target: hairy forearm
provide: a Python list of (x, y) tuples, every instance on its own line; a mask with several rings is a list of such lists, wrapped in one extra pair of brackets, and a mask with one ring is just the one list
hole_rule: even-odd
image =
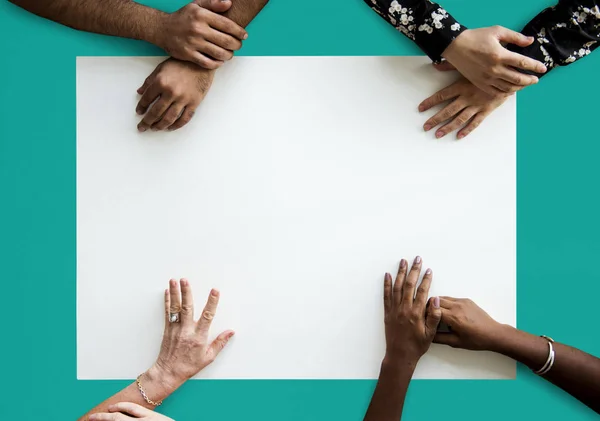
[[(545, 374), (544, 378), (567, 392), (595, 411), (600, 413), (600, 370), (600, 359), (572, 347), (558, 343), (554, 343), (555, 361), (551, 370)], [(493, 345), (491, 350), (503, 354), (524, 364), (534, 371), (541, 369), (548, 357), (549, 348), (547, 340), (510, 327), (505, 325), (503, 336)]]
[(161, 20), (165, 17), (165, 13), (129, 0), (8, 0), (13, 3), (37, 15), (75, 29), (89, 32), (148, 41), (153, 42)]
[(363, 421), (397, 421), (401, 419), (405, 398), (409, 384), (415, 369), (417, 363), (407, 362), (402, 364), (385, 360), (382, 364), (380, 375), (373, 396), (366, 414)]
[[(150, 369), (142, 376), (141, 381), (143, 387), (149, 399), (158, 402), (164, 400), (174, 392), (174, 391), (184, 383), (167, 375), (155, 366)], [(148, 404), (142, 396), (139, 390), (136, 381), (124, 389), (109, 398), (91, 410), (77, 421), (88, 421), (90, 415), (97, 413), (108, 412), (108, 406), (122, 402), (129, 402), (138, 404), (152, 410), (156, 408), (152, 405)]]
[(223, 15), (243, 27), (246, 27), (260, 12), (268, 2), (270, 0), (232, 0), (232, 7), (226, 12)]

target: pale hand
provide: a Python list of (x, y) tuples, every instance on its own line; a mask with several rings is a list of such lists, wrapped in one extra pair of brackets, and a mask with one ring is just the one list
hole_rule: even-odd
[(184, 61), (188, 61), (209, 70), (214, 70), (233, 57), (233, 51), (239, 50), (248, 35), (244, 28), (220, 14), (230, 9), (232, 5), (231, 1), (209, 0), (198, 0), (188, 4), (174, 13), (168, 14), (163, 18), (156, 33), (154, 43), (165, 50), (170, 56)]
[(442, 314), (442, 321), (451, 328), (451, 333), (438, 333), (435, 337), (434, 342), (448, 345), (452, 347), (473, 350), (493, 350), (495, 344), (501, 341), (505, 333), (507, 326), (501, 324), (496, 321), (470, 299), (460, 299), (449, 297), (440, 297), (440, 303)]
[(195, 64), (170, 58), (160, 64), (137, 91), (142, 96), (135, 111), (140, 115), (146, 114), (138, 125), (138, 130), (143, 133), (149, 129), (154, 131), (165, 130), (173, 131), (182, 127), (191, 121), (197, 108), (205, 97), (212, 84), (214, 77), (214, 71), (201, 68)]
[[(213, 341), (209, 341), (209, 329), (216, 312), (219, 299), (219, 292), (213, 289), (198, 321), (194, 321), (194, 310), (193, 297), (190, 285), (187, 280), (183, 279), (178, 282), (174, 280), (170, 281), (169, 289), (165, 291), (165, 328), (161, 348), (155, 366), (162, 379), (175, 385), (183, 383), (195, 375), (208, 365), (213, 362), (234, 334), (231, 330), (223, 332)], [(169, 313), (180, 313), (180, 321), (173, 323), (169, 321)]]
[(448, 62), (436, 65), (437, 70), (457, 70), (477, 87), (490, 95), (515, 92), (527, 86), (537, 83), (539, 78), (521, 73), (518, 69), (528, 70), (541, 74), (547, 71), (544, 64), (528, 57), (507, 50), (501, 43), (509, 43), (524, 47), (530, 45), (534, 39), (500, 26), (463, 31), (446, 49), (442, 55)]
[(465, 78), (460, 80), (441, 90), (423, 101), (419, 106), (419, 111), (424, 112), (435, 106), (450, 101), (444, 108), (426, 121), (423, 127), (426, 132), (438, 126), (442, 125), (436, 132), (436, 137), (441, 138), (455, 130), (460, 129), (457, 134), (457, 139), (462, 139), (478, 127), (488, 115), (505, 102), (511, 94), (489, 95), (478, 88)]
[(89, 421), (124, 421), (133, 420), (156, 421), (174, 421), (172, 419), (133, 403), (123, 402), (108, 407), (109, 413), (97, 413), (89, 416)]
[(441, 311), (439, 307), (439, 299), (431, 299), (427, 306), (429, 289), (432, 281), (432, 273), (430, 269), (426, 271), (421, 284), (417, 287), (422, 265), (421, 258), (417, 256), (409, 272), (407, 260), (402, 259), (394, 284), (389, 273), (385, 275), (384, 284), (384, 311), (386, 346), (386, 353), (385, 360), (393, 364), (404, 363), (415, 364), (429, 348), (436, 332), (441, 316)]

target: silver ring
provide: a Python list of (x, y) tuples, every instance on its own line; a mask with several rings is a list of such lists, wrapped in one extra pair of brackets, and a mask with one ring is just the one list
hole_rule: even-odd
[(178, 312), (174, 313), (169, 313), (169, 322), (172, 323), (179, 323), (180, 321), (180, 313)]

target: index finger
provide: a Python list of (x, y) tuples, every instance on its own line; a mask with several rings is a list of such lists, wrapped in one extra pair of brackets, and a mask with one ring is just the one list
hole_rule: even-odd
[(223, 16), (211, 12), (207, 18), (208, 23), (212, 28), (233, 36), (241, 40), (244, 40), (248, 38), (248, 35), (245, 29), (231, 20)]
[(531, 71), (538, 73), (545, 73), (547, 70), (546, 66), (542, 63), (529, 57), (524, 56), (517, 53), (510, 52), (502, 61), (504, 64), (515, 67), (515, 68), (524, 70)]
[(216, 313), (217, 308), (220, 294), (218, 290), (212, 289), (206, 304), (204, 308), (201, 316), (197, 324), (197, 328), (200, 332), (208, 334), (209, 329), (213, 319)]

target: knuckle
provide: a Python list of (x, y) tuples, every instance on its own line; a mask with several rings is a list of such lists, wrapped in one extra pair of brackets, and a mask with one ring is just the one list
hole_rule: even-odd
[(499, 62), (501, 58), (500, 54), (496, 52), (491, 52), (489, 56), (490, 60), (494, 62)]
[(211, 320), (214, 318), (214, 313), (208, 310), (205, 310), (202, 315), (203, 318), (210, 321)]

